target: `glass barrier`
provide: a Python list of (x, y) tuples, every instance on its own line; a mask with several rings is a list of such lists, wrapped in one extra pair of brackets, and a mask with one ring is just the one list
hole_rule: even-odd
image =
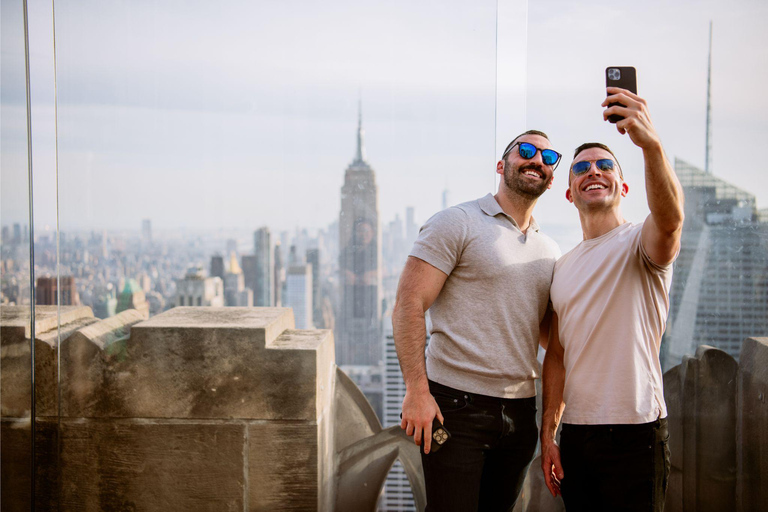
[(28, 133), (27, 76), (25, 62), (25, 18), (22, 3), (3, 0), (0, 4), (0, 44), (2, 64), (0, 68), (0, 193), (0, 221), (2, 232), (0, 239), (0, 436), (2, 443), (0, 454), (0, 501), (6, 509), (28, 509), (33, 493), (33, 457), (36, 445), (32, 440), (33, 424), (32, 420), (33, 396), (32, 350), (36, 332), (30, 285), (33, 281), (33, 270), (30, 260), (31, 247), (30, 172)]

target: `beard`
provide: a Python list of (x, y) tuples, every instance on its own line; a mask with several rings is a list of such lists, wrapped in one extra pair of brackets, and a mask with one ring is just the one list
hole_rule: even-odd
[(512, 191), (520, 195), (529, 199), (536, 199), (542, 195), (547, 189), (549, 180), (544, 179), (539, 182), (531, 182), (522, 178), (521, 173), (525, 170), (529, 169), (537, 171), (546, 177), (546, 173), (543, 167), (535, 163), (526, 163), (517, 168), (513, 168), (509, 161), (504, 161), (504, 181), (507, 188)]

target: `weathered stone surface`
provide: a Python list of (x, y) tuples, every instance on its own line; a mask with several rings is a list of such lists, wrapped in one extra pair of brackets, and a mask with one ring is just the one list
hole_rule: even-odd
[[(30, 329), (30, 308), (22, 306), (1, 306), (0, 311), (0, 376), (0, 416), (19, 418), (29, 416), (31, 409), (31, 357), (29, 337)], [(38, 306), (36, 310), (35, 327), (35, 380), (36, 416), (54, 416), (58, 414), (58, 362), (57, 345), (59, 336), (63, 341), (78, 329), (96, 321), (90, 308), (79, 306), (65, 306), (61, 308), (61, 332), (57, 328), (57, 306)]]
[(116, 380), (119, 376), (120, 366), (126, 359), (125, 349), (132, 326), (144, 320), (143, 315), (135, 310), (126, 310), (110, 318), (96, 322), (74, 332), (61, 345), (61, 371), (62, 415), (70, 417), (95, 417), (108, 415), (110, 411), (121, 408), (119, 403), (116, 407), (113, 402), (121, 396)]
[[(31, 445), (30, 441), (31, 425), (28, 419), (24, 420), (3, 418), (0, 422), (0, 436), (1, 440), (0, 459), (1, 468), (0, 475), (0, 500), (3, 512), (20, 511), (30, 511), (31, 484)], [(57, 441), (57, 426), (55, 420), (38, 420), (35, 426), (36, 492), (36, 510), (57, 510), (58, 471), (56, 465)]]
[(330, 354), (326, 344), (333, 345), (331, 331), (306, 331), (301, 335), (281, 334), (293, 325), (292, 310), (283, 308), (176, 308), (132, 327), (131, 338), (126, 345), (126, 360), (114, 367), (114, 380), (121, 393), (110, 402), (114, 409), (102, 413), (111, 416), (158, 418), (235, 418), (315, 421), (317, 413), (316, 387), (318, 367), (333, 364), (332, 360), (318, 362), (319, 354)]
[(280, 422), (275, 421), (249, 425), (248, 436), (249, 511), (319, 511), (318, 467), (320, 462), (318, 458), (318, 426), (307, 422)]
[(739, 397), (738, 439), (741, 445), (739, 451), (738, 466), (739, 484), (737, 492), (738, 510), (745, 512), (764, 509), (768, 503), (768, 338), (750, 338), (744, 342), (740, 356)]
[(160, 511), (243, 511), (246, 485), (244, 461), (246, 425), (222, 422), (187, 422), (72, 420), (64, 419), (61, 425), (61, 447), (60, 464), (62, 510), (120, 511), (125, 510)]
[(735, 360), (723, 351), (707, 346), (700, 346), (694, 357), (686, 357), (680, 366), (672, 369), (665, 376), (665, 399), (668, 405), (673, 469), (667, 501), (670, 511), (683, 510), (716, 511), (733, 509), (736, 499), (735, 493), (736, 487), (736, 387), (738, 366)]

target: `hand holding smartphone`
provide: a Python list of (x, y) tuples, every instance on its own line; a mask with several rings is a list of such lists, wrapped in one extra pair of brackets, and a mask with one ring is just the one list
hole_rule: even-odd
[[(611, 66), (606, 69), (606, 87), (617, 87), (625, 89), (637, 95), (636, 70), (634, 67), (625, 67)], [(607, 120), (611, 123), (617, 123), (625, 118), (620, 115), (610, 115)], [(609, 103), (609, 107), (617, 105), (625, 106), (618, 103)]]

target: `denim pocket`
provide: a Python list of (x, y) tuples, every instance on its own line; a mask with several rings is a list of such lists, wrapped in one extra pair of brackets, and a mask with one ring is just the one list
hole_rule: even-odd
[(458, 411), (466, 407), (468, 403), (466, 399), (462, 396), (454, 396), (450, 394), (437, 391), (432, 393), (437, 404), (443, 414)]

